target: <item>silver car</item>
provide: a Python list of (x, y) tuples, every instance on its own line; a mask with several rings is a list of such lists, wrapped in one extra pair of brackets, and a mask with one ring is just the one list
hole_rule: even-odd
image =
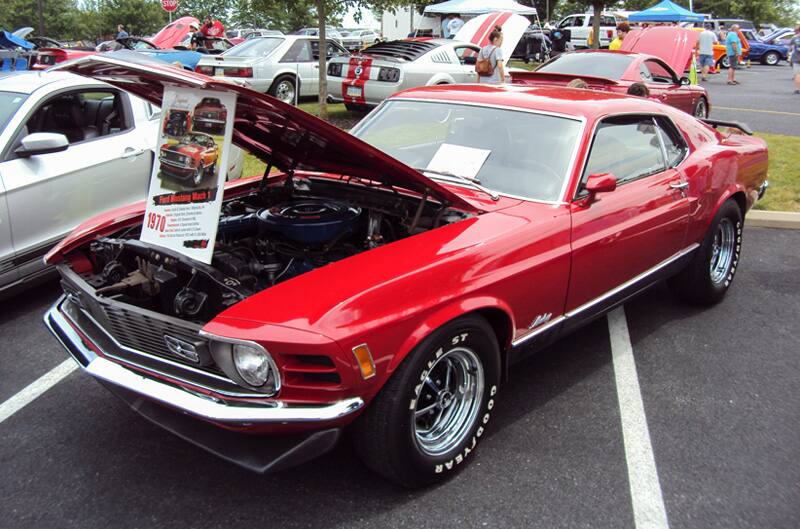
[(358, 110), (377, 105), (390, 95), (400, 90), (417, 86), (464, 83), (478, 81), (474, 66), (480, 47), (471, 43), (442, 39), (404, 40), (382, 42), (369, 47), (363, 53), (352, 58), (333, 57), (328, 66), (328, 100), (335, 102), (344, 102), (349, 110)]
[[(197, 72), (212, 76), (223, 77), (227, 80), (272, 95), (285, 102), (290, 103), (294, 102), (297, 96), (313, 96), (318, 94), (319, 86), (319, 40), (315, 37), (299, 35), (262, 37), (249, 39), (220, 55), (201, 58), (196, 68)], [(336, 42), (327, 41), (327, 54), (329, 58), (347, 54), (346, 50)]]
[[(145, 198), (156, 149), (161, 109), (114, 87), (92, 79), (63, 72), (38, 72), (28, 71), (0, 75), (0, 296), (49, 276), (41, 258), (57, 242), (84, 220), (101, 212)], [(241, 151), (232, 154), (233, 177), (241, 174), (243, 159)]]
[(380, 37), (379, 33), (374, 30), (366, 29), (355, 29), (343, 34), (341, 43), (350, 53), (359, 51), (366, 47), (371, 45), (378, 41)]

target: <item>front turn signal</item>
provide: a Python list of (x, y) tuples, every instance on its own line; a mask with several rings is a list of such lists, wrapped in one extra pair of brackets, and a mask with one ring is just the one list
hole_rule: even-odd
[(358, 364), (363, 379), (368, 379), (376, 375), (376, 369), (370, 350), (366, 344), (362, 344), (353, 348), (353, 354)]

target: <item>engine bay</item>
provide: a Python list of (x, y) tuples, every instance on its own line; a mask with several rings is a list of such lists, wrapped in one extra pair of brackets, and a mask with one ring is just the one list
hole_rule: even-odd
[(469, 214), (426, 199), (413, 197), (384, 189), (321, 179), (288, 179), (285, 185), (267, 187), (255, 192), (223, 202), (211, 266), (193, 260), (177, 252), (139, 241), (139, 230), (133, 229), (93, 241), (81, 257), (71, 256), (72, 267), (95, 291), (95, 295), (198, 323), (204, 323), (235, 303), (260, 291), (331, 263), (428, 230), (468, 218)]

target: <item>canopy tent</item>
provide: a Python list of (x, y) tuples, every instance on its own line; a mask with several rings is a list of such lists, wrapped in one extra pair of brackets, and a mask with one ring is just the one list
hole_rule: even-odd
[(506, 11), (521, 15), (536, 15), (538, 11), (533, 7), (524, 5), (512, 0), (451, 0), (440, 3), (426, 6), (424, 10), (424, 14), (429, 15), (457, 13), (463, 15), (476, 15), (499, 11)]
[(694, 13), (669, 0), (663, 0), (663, 1), (645, 10), (632, 14), (628, 17), (628, 21), (633, 22), (704, 22), (704, 17), (700, 14)]

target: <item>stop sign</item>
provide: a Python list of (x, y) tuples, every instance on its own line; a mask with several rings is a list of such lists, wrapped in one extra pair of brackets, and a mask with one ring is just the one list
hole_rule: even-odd
[(178, 5), (178, 0), (161, 0), (161, 4), (163, 9), (168, 12), (173, 12), (177, 9)]

